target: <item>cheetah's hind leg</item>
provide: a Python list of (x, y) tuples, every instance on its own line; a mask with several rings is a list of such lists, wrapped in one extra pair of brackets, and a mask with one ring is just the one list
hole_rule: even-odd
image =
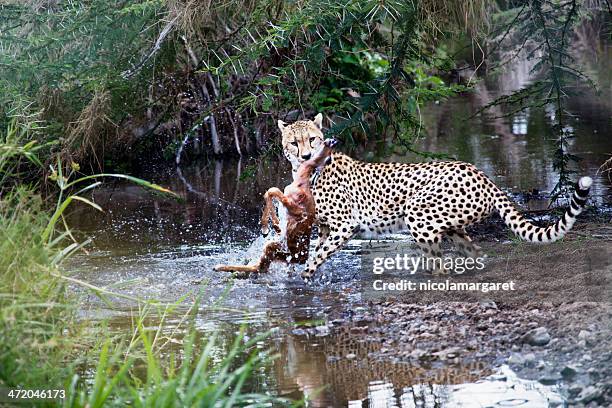
[(484, 255), (481, 247), (473, 243), (471, 239), (466, 232), (462, 229), (453, 229), (446, 232), (448, 238), (453, 244), (458, 251), (466, 257), (469, 257), (474, 259), (484, 257)]
[(425, 261), (424, 268), (429, 271), (434, 275), (445, 275), (449, 274), (449, 270), (446, 269), (440, 246), (442, 236), (440, 232), (433, 233), (429, 231), (423, 230), (417, 227), (412, 227), (410, 230), (411, 234), (422, 253)]

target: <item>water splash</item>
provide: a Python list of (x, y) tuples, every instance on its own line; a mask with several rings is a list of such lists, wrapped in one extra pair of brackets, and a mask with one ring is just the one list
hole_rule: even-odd
[(279, 235), (274, 230), (270, 228), (270, 233), (265, 237), (259, 234), (244, 251), (233, 251), (228, 255), (229, 263), (232, 263), (231, 259), (235, 259), (237, 263), (241, 260), (248, 260), (247, 265), (255, 265), (260, 258), (264, 247), (268, 242), (279, 240), (284, 243), (286, 242), (287, 218), (287, 211), (285, 207), (275, 202), (276, 209), (280, 222), (281, 231)]

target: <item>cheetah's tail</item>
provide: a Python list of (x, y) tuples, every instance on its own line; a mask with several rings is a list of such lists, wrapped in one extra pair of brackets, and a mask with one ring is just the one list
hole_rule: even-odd
[(496, 194), (496, 200), (494, 205), (501, 217), (509, 228), (522, 239), (529, 242), (538, 243), (547, 243), (554, 242), (564, 237), (574, 224), (577, 216), (581, 213), (584, 208), (592, 181), (591, 177), (581, 177), (578, 182), (576, 189), (572, 197), (570, 206), (561, 218), (554, 224), (547, 227), (539, 227), (534, 225), (521, 216), (505, 194), (500, 189), (500, 194)]

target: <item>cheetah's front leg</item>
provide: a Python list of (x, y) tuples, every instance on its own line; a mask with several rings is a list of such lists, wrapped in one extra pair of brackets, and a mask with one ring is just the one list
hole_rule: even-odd
[(317, 245), (314, 256), (309, 257), (306, 268), (302, 274), (304, 281), (309, 282), (320, 265), (326, 261), (328, 257), (336, 251), (349, 240), (354, 234), (358, 226), (346, 223), (338, 226), (332, 226), (327, 239), (322, 241), (321, 245)]
[(315, 246), (315, 253), (320, 251), (327, 240), (329, 236), (330, 232), (330, 227), (324, 224), (318, 224), (318, 237), (317, 242)]

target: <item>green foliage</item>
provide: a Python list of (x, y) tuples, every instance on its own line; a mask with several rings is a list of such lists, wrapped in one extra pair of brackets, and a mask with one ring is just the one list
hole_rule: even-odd
[[(356, 132), (373, 139), (384, 138), (389, 132), (393, 138), (404, 134), (403, 143), (410, 143), (411, 137), (405, 137), (422, 131), (416, 118), (419, 103), (435, 97), (440, 98), (450, 96), (462, 90), (447, 86), (438, 78), (435, 92), (430, 92), (433, 84), (420, 78), (416, 82), (408, 68), (408, 64), (431, 68), (452, 66), (448, 57), (434, 56), (428, 47), (426, 29), (431, 22), (420, 19), (429, 11), (420, 8), (420, 4), (400, 1), (381, 2), (368, 0), (349, 2), (325, 0), (306, 2), (292, 6), (284, 4), (285, 15), (268, 25), (258, 39), (251, 36), (233, 37), (231, 47), (223, 50), (227, 58), (210, 58), (203, 63), (203, 68), (218, 75), (241, 74), (239, 67), (248, 66), (252, 61), (263, 60), (272, 65), (266, 78), (254, 81), (255, 89), (250, 92), (243, 107), (268, 111), (271, 104), (263, 102), (274, 98), (283, 106), (313, 107), (317, 111), (324, 111), (337, 120), (330, 133), (343, 136), (350, 141), (355, 141)], [(260, 33), (263, 28), (255, 27), (252, 31)], [(428, 75), (422, 69), (421, 76)], [(419, 93), (423, 98), (414, 98)]]
[[(25, 112), (41, 112), (46, 129), (38, 139), (60, 141), (64, 160), (91, 164), (93, 169), (102, 168), (115, 149), (134, 143), (163, 153), (183, 139), (208, 133), (217, 154), (240, 148), (235, 139), (235, 113), (239, 112), (242, 119), (256, 124), (298, 109), (302, 112), (325, 111), (336, 123), (332, 133), (345, 133), (347, 141), (360, 138), (385, 139), (389, 134), (395, 139), (420, 132), (414, 102), (397, 108), (423, 82), (415, 81), (406, 68), (411, 64), (423, 63), (429, 67), (452, 67), (450, 58), (432, 58), (436, 38), (465, 27), (456, 16), (482, 12), (482, 1), (471, 0), (465, 4), (366, 0), (346, 1), (334, 0), (241, 2), (236, 0), (220, 3), (200, 2), (184, 0), (94, 1), (23, 2), (7, 1), (0, 8), (0, 93), (4, 108), (0, 108), (0, 124), (17, 108)], [(143, 137), (134, 136), (143, 122), (157, 122)], [(192, 107), (187, 115), (177, 100), (190, 95)], [(160, 124), (166, 131), (161, 140), (147, 140)], [(201, 127), (208, 115), (217, 117), (216, 123)], [(447, 95), (458, 91), (448, 86)], [(162, 126), (172, 121), (180, 126)], [(444, 21), (444, 30), (435, 24)], [(262, 118), (261, 112), (272, 114)]]
[(62, 349), (68, 345), (62, 330), (67, 329), (63, 324), (72, 314), (72, 305), (65, 302), (65, 291), (63, 283), (52, 275), (55, 271), (50, 262), (59, 250), (46, 244), (41, 237), (49, 219), (42, 209), (41, 199), (24, 188), (18, 188), (0, 199), (0, 386), (16, 386), (24, 384), (46, 389), (60, 387), (66, 365)]
[[(151, 29), (160, 23), (157, 19), (160, 3), (144, 2), (137, 11), (134, 4), (127, 6), (125, 1), (102, 1), (76, 2), (63, 0), (51, 2), (27, 1), (6, 1), (0, 7), (0, 129), (17, 113), (31, 114), (38, 111), (47, 129), (38, 136), (45, 141), (59, 142), (73, 130), (79, 131), (63, 147), (68, 153), (74, 150), (94, 148), (86, 154), (100, 155), (99, 146), (91, 141), (77, 138), (85, 129), (73, 125), (73, 121), (84, 126), (84, 118), (95, 123), (100, 117), (82, 116), (81, 112), (86, 109), (96, 94), (107, 95), (108, 109), (96, 113), (110, 123), (120, 121), (127, 112), (141, 111), (142, 87), (137, 81), (131, 81), (122, 76), (124, 70), (136, 63), (142, 52), (149, 47), (149, 35), (143, 32), (145, 25)], [(86, 137), (91, 140), (93, 131), (112, 134), (111, 129), (96, 127)], [(98, 139), (109, 135), (95, 134)], [(126, 104), (129, 99), (136, 104)]]
[(33, 122), (20, 123), (18, 118), (13, 117), (8, 124), (5, 132), (0, 132), (0, 193), (7, 185), (12, 180), (20, 177), (19, 171), (23, 160), (34, 166), (42, 167), (38, 154), (50, 145), (41, 145), (36, 139), (32, 139), (32, 134), (36, 131), (37, 123)]
[[(520, 57), (533, 58), (539, 79), (513, 95), (507, 95), (492, 104), (504, 104), (514, 111), (530, 106), (555, 106), (556, 166), (562, 176), (556, 191), (564, 190), (572, 158), (567, 153), (567, 120), (563, 107), (574, 80), (588, 81), (567, 50), (572, 27), (587, 14), (581, 1), (539, 1), (500, 3), (477, 0), (462, 1), (344, 0), (287, 1), (283, 0), (204, 2), (189, 0), (88, 1), (78, 2), (65, 0), (49, 2), (9, 0), (0, 5), (0, 128), (5, 129), (14, 115), (36, 116), (41, 126), (35, 137), (39, 146), (51, 141), (59, 144), (63, 161), (79, 161), (88, 172), (100, 171), (105, 165), (128, 170), (137, 156), (169, 161), (188, 140), (199, 138), (198, 145), (218, 156), (259, 152), (277, 135), (270, 131), (278, 117), (290, 120), (323, 111), (332, 123), (330, 133), (345, 140), (350, 145), (374, 140), (393, 149), (414, 150), (414, 141), (424, 134), (420, 111), (425, 103), (443, 100), (467, 89), (450, 84), (445, 74), (454, 68), (454, 55), (444, 45), (457, 39), (484, 41), (495, 33), (515, 44), (530, 45)], [(55, 160), (56, 150), (45, 155), (43, 162)], [(490, 53), (500, 49), (500, 44), (490, 47)]]

